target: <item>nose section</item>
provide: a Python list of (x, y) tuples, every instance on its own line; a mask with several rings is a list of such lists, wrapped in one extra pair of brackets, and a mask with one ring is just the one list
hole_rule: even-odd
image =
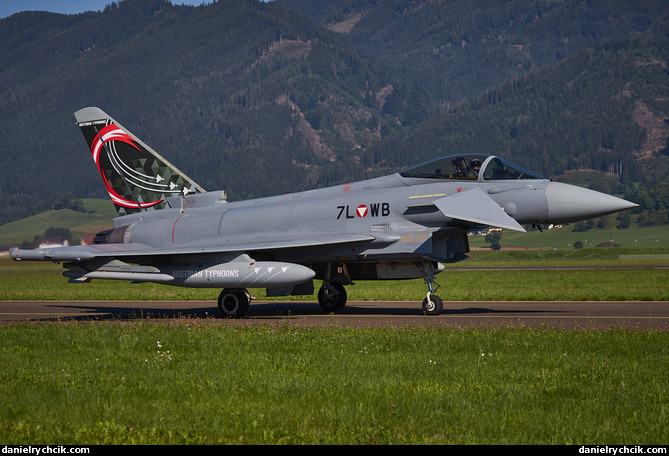
[(635, 207), (636, 204), (623, 199), (599, 192), (567, 184), (555, 182), (551, 182), (547, 184), (545, 193), (548, 206), (548, 223), (565, 223), (594, 218)]

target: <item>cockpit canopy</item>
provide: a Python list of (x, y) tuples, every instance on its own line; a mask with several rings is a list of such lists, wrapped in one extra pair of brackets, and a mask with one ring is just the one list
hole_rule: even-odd
[(414, 178), (450, 179), (471, 180), (494, 180), (545, 179), (542, 177), (497, 157), (483, 154), (467, 154), (442, 157), (400, 172), (401, 177)]

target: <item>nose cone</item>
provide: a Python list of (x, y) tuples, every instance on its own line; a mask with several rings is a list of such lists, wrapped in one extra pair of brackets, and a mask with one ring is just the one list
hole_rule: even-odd
[(548, 207), (548, 223), (565, 223), (594, 218), (631, 208), (637, 204), (607, 194), (567, 184), (555, 182), (549, 182), (545, 191)]

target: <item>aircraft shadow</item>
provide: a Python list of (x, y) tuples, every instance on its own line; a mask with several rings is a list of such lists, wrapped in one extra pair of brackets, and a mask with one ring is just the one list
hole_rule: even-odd
[(149, 319), (195, 318), (220, 317), (219, 311), (215, 306), (209, 307), (201, 307), (175, 306), (171, 308), (161, 306), (157, 306), (153, 303), (147, 302), (146, 305), (136, 306), (106, 306), (101, 304), (83, 303), (80, 306), (75, 304), (46, 306), (54, 309), (54, 313), (57, 313), (57, 309), (67, 309), (74, 312), (78, 309), (81, 313), (68, 313), (61, 316), (52, 316), (40, 319), (59, 320), (67, 319), (76, 320), (126, 320)]
[[(94, 303), (46, 305), (54, 309), (68, 309), (73, 312), (79, 309), (80, 313), (70, 313), (58, 317), (54, 316), (39, 318), (43, 320), (126, 320), (149, 319), (198, 318), (228, 319), (221, 315), (217, 306), (195, 307), (178, 303), (159, 305), (149, 302), (138, 305), (121, 306), (123, 305), (107, 306), (102, 303)], [(263, 302), (251, 304), (248, 311), (243, 319), (263, 319), (272, 320), (296, 317), (322, 316), (327, 315), (316, 302)], [(355, 303), (350, 303), (335, 315), (350, 316), (415, 316), (424, 315), (419, 304), (406, 303), (406, 305), (378, 306)], [(446, 303), (440, 316), (508, 315), (513, 316), (551, 313), (555, 314), (564, 312), (564, 309), (496, 309), (485, 307), (464, 307), (459, 303)]]

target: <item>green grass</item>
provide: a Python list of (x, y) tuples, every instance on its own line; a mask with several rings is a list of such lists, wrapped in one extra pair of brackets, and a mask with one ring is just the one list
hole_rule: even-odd
[(469, 258), (463, 261), (445, 265), (448, 268), (493, 267), (574, 267), (582, 266), (586, 267), (601, 266), (615, 267), (626, 266), (669, 266), (669, 247), (651, 248), (635, 248), (615, 247), (613, 248), (589, 248), (566, 250), (549, 249), (533, 250), (522, 249), (494, 251), (489, 249), (473, 250), (468, 254)]
[[(664, 257), (666, 250), (646, 249), (599, 249), (572, 250), (568, 255), (558, 251), (530, 251), (472, 252), (472, 259), (452, 265), (436, 277), (441, 286), (437, 293), (446, 301), (530, 300), (669, 300), (669, 269), (651, 268), (525, 270), (518, 269), (482, 270), (473, 268), (544, 266), (564, 267), (585, 266), (618, 266), (665, 265), (669, 263)], [(86, 284), (68, 284), (61, 266), (46, 262), (14, 262), (6, 258), (0, 261), (0, 300), (202, 300), (215, 302), (220, 290), (183, 288), (154, 284), (132, 284), (127, 282), (96, 280)], [(350, 300), (372, 301), (376, 300), (421, 301), (427, 288), (422, 279), (396, 281), (358, 281), (355, 285), (346, 287)], [(255, 289), (251, 292), (257, 299), (266, 299), (265, 289)], [(626, 257), (635, 253), (642, 259), (618, 259), (621, 255)], [(316, 300), (315, 296), (291, 298), (299, 300)], [(652, 259), (659, 254), (661, 259)]]
[(553, 330), (522, 328), (501, 328), (490, 330), (447, 328), (298, 328), (286, 325), (231, 325), (228, 320), (187, 319), (165, 321), (33, 323), (14, 324), (0, 329), (0, 393), (4, 401), (0, 411), (0, 441), (6, 444), (507, 444), (665, 444), (669, 429), (669, 337), (662, 331), (588, 330)]
[[(615, 228), (607, 229), (596, 229), (592, 231), (580, 232), (573, 232), (574, 225), (568, 225), (563, 227), (542, 231), (534, 230), (523, 233), (507, 230), (503, 230), (501, 241), (502, 247), (548, 248), (557, 250), (567, 254), (574, 250), (574, 243), (579, 240), (587, 249), (611, 241), (625, 248), (669, 248), (669, 230), (667, 226), (640, 227), (633, 225), (629, 228), (621, 230)], [(490, 247), (485, 243), (484, 236), (470, 236), (470, 243), (471, 247)]]
[[(436, 293), (446, 301), (472, 301), (593, 300), (669, 300), (669, 269), (613, 269), (609, 270), (557, 270), (445, 271), (436, 277), (442, 286)], [(203, 289), (181, 288), (155, 284), (133, 284), (125, 282), (95, 280), (87, 284), (69, 285), (60, 271), (34, 272), (24, 273), (0, 273), (0, 300), (209, 300), (214, 302), (220, 293), (220, 289)], [(350, 301), (375, 301), (382, 300), (405, 301), (421, 301), (427, 289), (423, 281), (418, 279), (405, 281), (361, 281), (346, 287)], [(251, 293), (258, 299), (266, 299), (265, 289), (254, 289)], [(292, 299), (305, 300), (315, 300), (316, 296), (300, 296)], [(271, 298), (285, 301), (289, 297)]]

